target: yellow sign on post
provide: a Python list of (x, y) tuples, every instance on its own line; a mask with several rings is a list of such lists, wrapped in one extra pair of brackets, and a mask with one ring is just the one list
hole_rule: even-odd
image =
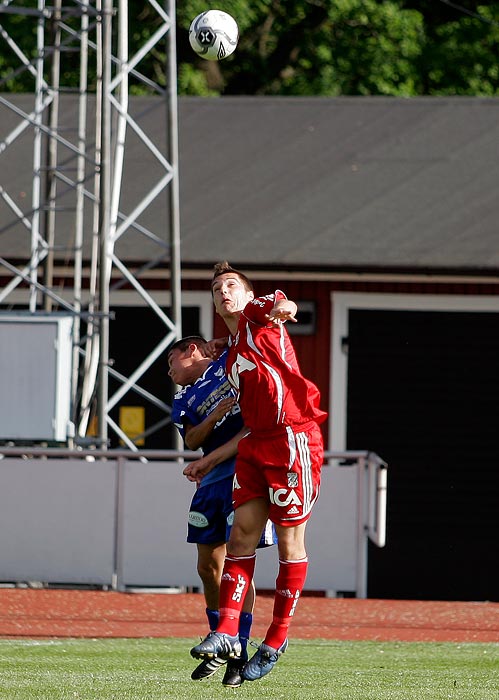
[[(138, 406), (120, 406), (119, 413), (119, 425), (122, 431), (133, 441), (136, 446), (142, 446), (146, 443), (144, 437), (136, 438), (145, 432), (145, 411), (144, 407)], [(122, 440), (119, 444), (124, 444)]]

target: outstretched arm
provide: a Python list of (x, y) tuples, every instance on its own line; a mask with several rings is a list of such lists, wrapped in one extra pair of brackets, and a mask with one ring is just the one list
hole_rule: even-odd
[(271, 321), (277, 324), (287, 321), (297, 322), (296, 316), (297, 310), (297, 304), (291, 300), (284, 298), (277, 300), (267, 317)]

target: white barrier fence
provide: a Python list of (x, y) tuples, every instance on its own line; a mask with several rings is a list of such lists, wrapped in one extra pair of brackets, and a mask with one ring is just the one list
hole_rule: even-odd
[[(30, 448), (0, 448), (0, 583), (35, 582), (50, 585), (93, 585), (122, 590), (164, 588), (197, 589), (200, 585), (195, 564), (195, 547), (186, 543), (187, 514), (194, 487), (182, 474), (183, 462), (197, 457), (198, 453), (169, 450), (137, 452)], [(385, 546), (387, 465), (373, 452), (326, 452), (320, 497), (307, 528), (307, 550), (311, 564), (306, 586), (307, 590), (325, 591), (330, 595), (346, 594), (367, 597), (367, 544), (369, 539), (379, 546)], [(258, 588), (274, 588), (277, 570), (277, 554), (274, 548), (259, 551), (255, 581)]]

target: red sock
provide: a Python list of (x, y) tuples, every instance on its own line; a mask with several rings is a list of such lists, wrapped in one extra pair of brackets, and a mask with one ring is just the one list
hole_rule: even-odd
[(255, 567), (256, 554), (244, 557), (226, 556), (221, 580), (220, 591), (220, 618), (217, 631), (233, 636), (238, 635), (239, 623), (239, 619), (245, 597), (251, 583)]
[(290, 624), (306, 579), (308, 558), (296, 561), (279, 561), (279, 570), (277, 578), (273, 612), (273, 621), (268, 629), (264, 642), (270, 647), (277, 649), (281, 646), (287, 637)]

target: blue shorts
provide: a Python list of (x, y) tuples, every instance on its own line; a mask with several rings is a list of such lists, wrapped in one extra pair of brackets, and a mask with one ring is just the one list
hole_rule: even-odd
[[(188, 518), (188, 531), (187, 542), (199, 544), (211, 544), (224, 543), (228, 541), (233, 519), (232, 490), (233, 475), (197, 489), (191, 502)], [(277, 543), (277, 537), (273, 525), (268, 521), (261, 538), (258, 547), (266, 547)]]

